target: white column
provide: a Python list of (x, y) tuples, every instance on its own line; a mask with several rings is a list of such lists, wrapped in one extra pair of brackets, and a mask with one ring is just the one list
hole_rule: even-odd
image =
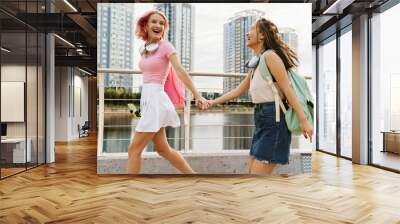
[(55, 49), (54, 34), (47, 34), (46, 39), (46, 60), (47, 64), (46, 71), (46, 86), (47, 84), (46, 93), (46, 152), (46, 163), (50, 163), (55, 162), (55, 147), (54, 143), (55, 129)]
[(353, 20), (352, 29), (352, 71), (353, 75), (352, 84), (352, 93), (353, 97), (352, 106), (352, 162), (359, 164), (368, 164), (368, 15), (365, 14)]

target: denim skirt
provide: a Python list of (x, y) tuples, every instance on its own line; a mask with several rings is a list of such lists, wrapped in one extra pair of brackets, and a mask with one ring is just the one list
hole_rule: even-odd
[(288, 164), (289, 162), (290, 147), (291, 141), (291, 134), (287, 127), (284, 116), (284, 114), (281, 109), (280, 118), (280, 122), (276, 122), (275, 102), (270, 102), (266, 103), (255, 104), (254, 116), (255, 128), (253, 136), (252, 143), (250, 151), (250, 156), (257, 160), (261, 161), (265, 163), (278, 164)]

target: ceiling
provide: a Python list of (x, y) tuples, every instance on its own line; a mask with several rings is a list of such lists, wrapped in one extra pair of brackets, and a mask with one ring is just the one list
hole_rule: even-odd
[[(23, 30), (27, 27), (42, 32), (54, 32), (75, 46), (75, 48), (56, 37), (56, 65), (72, 65), (79, 66), (88, 70), (95, 72), (97, 66), (96, 45), (96, 29), (97, 25), (96, 8), (96, 3), (115, 2), (131, 2), (133, 1), (103, 0), (67, 0), (47, 0), (48, 4), (46, 9), (45, 0), (1, 0), (0, 5), (0, 19), (2, 32), (17, 32)], [(297, 0), (279, 1), (271, 0), (267, 1), (263, 0), (254, 0), (249, 2), (259, 3), (263, 2), (274, 3), (312, 3), (312, 35), (314, 44), (335, 33), (337, 28), (350, 24), (353, 17), (368, 10), (375, 9), (389, 0)], [(202, 1), (191, 1), (192, 3), (201, 2), (208, 2), (204, 0)], [(154, 2), (152, 1), (135, 1), (138, 2)], [(232, 0), (229, 2), (245, 2)], [(52, 7), (53, 13), (48, 13)]]

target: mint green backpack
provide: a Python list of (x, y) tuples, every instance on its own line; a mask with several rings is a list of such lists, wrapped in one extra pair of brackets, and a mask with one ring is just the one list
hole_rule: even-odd
[[(275, 85), (273, 82), (271, 74), (265, 62), (265, 56), (268, 51), (267, 51), (262, 54), (259, 64), (259, 69), (260, 73), (263, 78), (271, 87), (274, 94), (275, 99), (276, 117), (276, 121), (279, 122), (280, 120), (280, 107), (284, 113), (287, 126), (291, 133), (295, 135), (301, 135), (302, 133), (300, 126), (300, 123), (296, 114), (291, 106), (287, 111), (284, 105)], [(314, 101), (310, 90), (304, 77), (300, 75), (296, 72), (292, 70), (288, 70), (288, 77), (292, 87), (300, 103), (303, 108), (308, 121), (312, 127), (313, 126), (314, 120)]]

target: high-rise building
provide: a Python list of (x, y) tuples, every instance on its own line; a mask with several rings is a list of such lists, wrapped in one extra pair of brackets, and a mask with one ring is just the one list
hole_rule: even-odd
[[(98, 20), (97, 29), (99, 33), (97, 41), (98, 50), (97, 59), (98, 67), (103, 68), (114, 68), (133, 69), (133, 52), (134, 38), (133, 40), (135, 23), (134, 18), (134, 4), (114, 4), (102, 3), (97, 6)], [(105, 74), (104, 86), (109, 87), (117, 87), (132, 88), (133, 83), (132, 76), (122, 75), (111, 75)]]
[[(260, 17), (264, 16), (264, 12), (257, 10), (245, 10), (237, 13), (224, 24), (224, 72), (229, 73), (248, 73), (249, 69), (245, 67), (245, 63), (253, 56), (252, 50), (246, 47), (246, 34), (249, 30), (252, 24)], [(298, 36), (295, 29), (287, 27), (278, 28), (284, 42), (293, 50), (297, 53), (298, 45)], [(238, 86), (244, 78), (224, 78), (223, 85), (224, 93), (228, 92)], [(240, 97), (237, 101), (250, 101), (250, 96), (247, 94)]]
[(297, 53), (298, 47), (298, 36), (295, 29), (287, 27), (283, 27), (278, 29), (284, 42), (294, 51)]
[(166, 38), (176, 49), (181, 62), (183, 66), (187, 71), (191, 71), (193, 67), (194, 55), (194, 44), (193, 40), (194, 34), (194, 8), (191, 4), (187, 3), (159, 3), (154, 6), (166, 15), (169, 22), (169, 30), (166, 36)]
[[(246, 43), (246, 34), (250, 29), (252, 24), (259, 18), (266, 13), (258, 10), (253, 9), (251, 10), (246, 10), (235, 13), (235, 15), (229, 19), (227, 23), (224, 24), (223, 45), (223, 52), (224, 62), (223, 69), (225, 73), (246, 73), (250, 70), (245, 67), (245, 63), (253, 56), (251, 49), (247, 48)], [(244, 78), (224, 78), (223, 83), (223, 87), (224, 93), (228, 92), (238, 86)], [(236, 101), (249, 101), (250, 99), (249, 94), (246, 94), (242, 96)]]

